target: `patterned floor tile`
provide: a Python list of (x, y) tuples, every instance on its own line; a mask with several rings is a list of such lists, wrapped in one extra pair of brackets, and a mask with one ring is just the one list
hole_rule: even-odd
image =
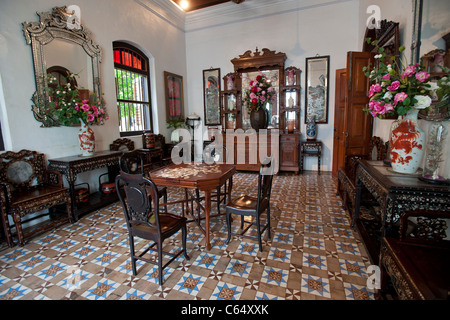
[(211, 299), (222, 300), (239, 300), (240, 297), (242, 293), (243, 289), (242, 287), (230, 284), (223, 282), (219, 282), (216, 287), (212, 295), (211, 294)]
[[(300, 175), (282, 173), (274, 177), (271, 201), (271, 239), (267, 239), (267, 232), (263, 237), (263, 251), (259, 250), (258, 242), (233, 234), (230, 244), (226, 243), (228, 232), (224, 217), (211, 218), (211, 251), (205, 249), (204, 234), (194, 222), (188, 225), (187, 250), (191, 260), (186, 260), (182, 254), (164, 269), (164, 284), (160, 285), (158, 279), (158, 266), (137, 260), (137, 276), (132, 276), (128, 232), (120, 203), (115, 203), (82, 217), (76, 223), (64, 225), (55, 230), (36, 237), (23, 247), (6, 248), (2, 245), (0, 253), (0, 299), (43, 299), (93, 300), (108, 299), (135, 300), (162, 299), (213, 299), (236, 300), (240, 299), (299, 300), (317, 297), (321, 299), (373, 299), (373, 292), (363, 286), (367, 279), (365, 266), (369, 261), (358, 235), (350, 228), (348, 212), (343, 208), (341, 199), (336, 196), (336, 178), (325, 173), (321, 175), (306, 172)], [(238, 172), (233, 178), (233, 197), (243, 194), (255, 193), (257, 189), (257, 173)], [(164, 241), (165, 251), (179, 252), (181, 244), (181, 232)], [(184, 198), (184, 189), (168, 188), (169, 198), (174, 200)], [(147, 247), (148, 241), (136, 238), (135, 245), (138, 254)], [(232, 233), (240, 233), (240, 218), (232, 222)], [(148, 252), (144, 257), (156, 259), (155, 252)], [(181, 212), (181, 206), (173, 207), (174, 212)], [(251, 227), (247, 232), (255, 234), (255, 228)], [(218, 209), (212, 206), (213, 215)]]
[(105, 300), (119, 285), (118, 283), (111, 281), (107, 279), (104, 279), (98, 282), (89, 289), (82, 294), (82, 296), (89, 299), (90, 300)]
[(328, 279), (323, 278), (306, 274), (302, 275), (301, 287), (301, 291), (304, 292), (315, 295), (318, 295), (326, 298), (330, 298), (331, 296), (330, 289), (330, 285)]

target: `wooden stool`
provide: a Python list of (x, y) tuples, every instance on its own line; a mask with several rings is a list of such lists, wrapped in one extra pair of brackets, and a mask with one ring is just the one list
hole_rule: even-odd
[(318, 173), (320, 176), (320, 162), (322, 150), (322, 142), (320, 141), (303, 141), (302, 143), (301, 141), (300, 154), (300, 170), (301, 174), (303, 172), (303, 168), (304, 156), (313, 156), (318, 158)]

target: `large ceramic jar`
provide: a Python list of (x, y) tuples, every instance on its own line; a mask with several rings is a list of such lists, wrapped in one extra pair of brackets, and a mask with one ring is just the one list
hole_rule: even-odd
[(78, 135), (79, 142), (80, 146), (80, 149), (82, 153), (81, 155), (84, 156), (90, 156), (94, 154), (95, 150), (95, 140), (94, 131), (85, 123), (80, 119), (81, 125)]
[(390, 142), (391, 149), (390, 150), (392, 169), (396, 172), (410, 174), (416, 173), (421, 163), (425, 147), (425, 133), (418, 125), (417, 119), (419, 110), (412, 107), (408, 112), (399, 122), (397, 126), (392, 127)]

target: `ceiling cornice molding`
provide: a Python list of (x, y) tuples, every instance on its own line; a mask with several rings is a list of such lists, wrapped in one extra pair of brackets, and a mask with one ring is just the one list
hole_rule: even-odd
[(236, 4), (232, 2), (228, 2), (200, 10), (187, 13), (185, 23), (185, 31), (190, 32), (217, 26), (263, 17), (271, 15), (282, 14), (302, 10), (332, 5), (345, 2), (354, 1), (354, 0), (275, 0), (246, 0), (240, 4)]
[(186, 14), (175, 5), (172, 1), (164, 0), (133, 0), (138, 4), (156, 16), (183, 32), (185, 31), (185, 20)]

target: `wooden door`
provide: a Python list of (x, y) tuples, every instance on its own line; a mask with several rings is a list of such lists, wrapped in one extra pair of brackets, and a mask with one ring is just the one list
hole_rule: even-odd
[(347, 99), (345, 117), (345, 155), (366, 155), (369, 151), (369, 147), (372, 134), (372, 129), (373, 117), (367, 114), (363, 111), (363, 107), (369, 103), (368, 93), (369, 83), (369, 79), (364, 75), (363, 67), (368, 66), (374, 62), (374, 54), (369, 52), (348, 52), (347, 57)]
[(344, 166), (345, 158), (345, 141), (344, 137), (345, 133), (345, 111), (347, 92), (347, 84), (346, 69), (337, 69), (336, 72), (335, 107), (334, 128), (333, 156), (333, 160), (332, 173), (336, 175), (338, 168), (339, 168)]
[(335, 122), (334, 144), (333, 155), (333, 173), (336, 173), (338, 168), (344, 166), (345, 162), (345, 156), (350, 155), (366, 155), (369, 151), (370, 140), (372, 136), (372, 125), (373, 121), (372, 116), (364, 113), (363, 107), (369, 103), (368, 93), (369, 83), (369, 79), (364, 75), (363, 67), (373, 64), (374, 58), (374, 54), (369, 52), (347, 52), (347, 65), (346, 69), (336, 70)]

